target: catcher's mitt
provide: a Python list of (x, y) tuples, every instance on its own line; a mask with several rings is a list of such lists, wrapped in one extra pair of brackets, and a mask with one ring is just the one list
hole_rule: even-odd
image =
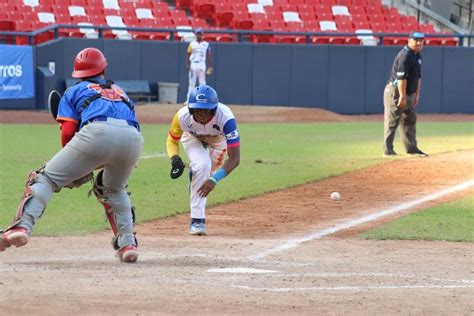
[(94, 177), (94, 176), (92, 172), (87, 175), (78, 179), (77, 179), (64, 187), (71, 189), (76, 188), (77, 188), (88, 182), (91, 182), (93, 185)]
[(54, 120), (56, 120), (58, 112), (58, 109), (61, 98), (61, 96), (59, 92), (55, 90), (52, 90), (49, 95), (48, 98), (48, 105), (49, 111), (52, 116)]

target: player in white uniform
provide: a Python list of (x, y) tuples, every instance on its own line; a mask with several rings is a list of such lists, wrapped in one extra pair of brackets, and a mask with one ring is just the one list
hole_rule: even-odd
[[(179, 139), (189, 159), (190, 177), (190, 213), (191, 217), (189, 233), (193, 235), (206, 235), (205, 220), (206, 197), (215, 187), (217, 183), (234, 170), (240, 162), (240, 140), (235, 118), (230, 108), (218, 101), (217, 93), (211, 86), (201, 85), (190, 93), (188, 106), (182, 108), (177, 112), (172, 121), (167, 140), (167, 152), (172, 161), (171, 178), (176, 179), (183, 173), (185, 166), (179, 155)], [(224, 161), (227, 152), (229, 158)]]
[(190, 43), (187, 50), (187, 57), (186, 61), (187, 67), (189, 71), (189, 85), (188, 89), (187, 98), (188, 99), (191, 92), (196, 86), (197, 79), (199, 81), (199, 85), (206, 85), (206, 74), (208, 75), (212, 74), (211, 57), (210, 59), (211, 49), (209, 43), (203, 40), (203, 30), (199, 28), (195, 30), (196, 40), (191, 42)]

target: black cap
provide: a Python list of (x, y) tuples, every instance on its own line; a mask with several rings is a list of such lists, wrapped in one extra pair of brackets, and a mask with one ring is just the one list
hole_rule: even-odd
[(419, 31), (415, 31), (410, 33), (409, 38), (416, 39), (424, 39), (425, 37), (424, 33), (423, 33)]

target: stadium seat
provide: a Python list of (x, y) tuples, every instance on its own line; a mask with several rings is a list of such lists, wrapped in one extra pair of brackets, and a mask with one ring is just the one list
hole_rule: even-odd
[(321, 31), (337, 31), (336, 23), (333, 21), (320, 21), (319, 24)]
[(155, 18), (151, 10), (152, 9), (144, 8), (136, 8), (135, 11), (136, 17), (141, 20), (144, 19), (153, 19)]
[(231, 25), (233, 18), (234, 14), (233, 12), (233, 8), (231, 4), (223, 4), (221, 5), (216, 5), (216, 10), (215, 14), (214, 19), (219, 27), (231, 27)]
[(211, 19), (214, 15), (215, 11), (215, 7), (214, 3), (208, 0), (197, 0), (193, 2), (194, 6), (194, 16), (206, 19)]
[(332, 6), (332, 12), (333, 16), (342, 15), (346, 16), (350, 16), (349, 10), (348, 7), (340, 5), (336, 5)]
[(176, 8), (181, 9), (190, 9), (192, 1), (193, 0), (176, 0), (175, 2)]
[(68, 8), (69, 14), (71, 17), (78, 16), (86, 16), (85, 8), (81, 6), (69, 6)]
[(373, 34), (372, 30), (368, 29), (358, 29), (354, 32), (362, 35), (358, 35), (357, 37), (360, 41), (361, 44), (365, 46), (376, 46), (378, 43), (377, 38), (372, 35), (369, 34)]

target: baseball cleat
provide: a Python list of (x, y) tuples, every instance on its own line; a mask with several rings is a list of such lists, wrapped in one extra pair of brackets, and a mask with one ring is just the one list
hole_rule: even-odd
[(20, 247), (26, 245), (29, 239), (28, 229), (21, 227), (16, 227), (3, 233), (2, 240), (1, 238), (0, 245), (0, 251), (4, 251), (7, 248), (11, 246)]
[(189, 234), (192, 235), (202, 236), (206, 235), (205, 220), (206, 219), (192, 219), (191, 222), (189, 229)]
[(138, 259), (138, 254), (137, 247), (134, 245), (128, 245), (123, 247), (117, 251), (117, 254), (121, 262), (130, 263), (136, 263)]

